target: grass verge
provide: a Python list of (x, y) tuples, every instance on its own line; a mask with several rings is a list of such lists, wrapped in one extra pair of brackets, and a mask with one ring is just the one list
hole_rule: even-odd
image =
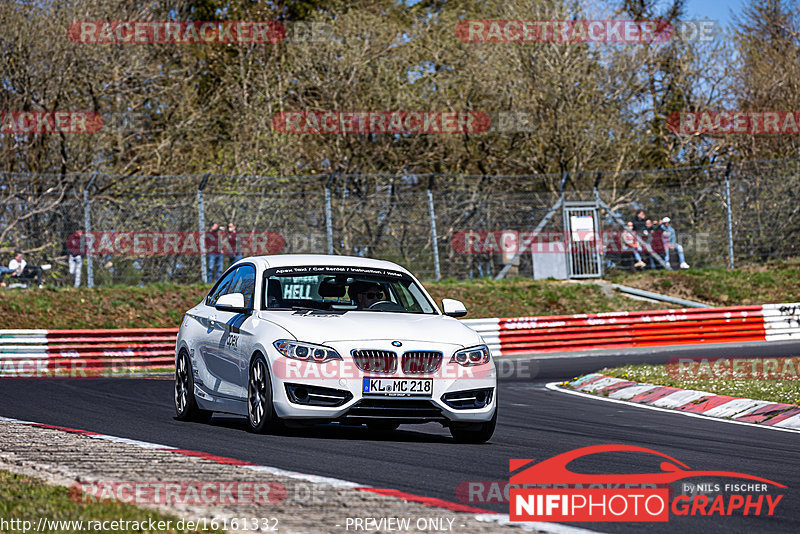
[[(0, 470), (0, 517), (8, 523), (0, 526), (1, 532), (23, 532), (23, 521), (28, 521), (29, 533), (38, 527), (40, 518), (45, 518), (49, 521), (40, 532), (69, 533), (88, 530), (130, 533), (170, 533), (221, 532), (210, 530), (177, 530), (178, 517), (126, 504), (105, 502), (88, 504), (80, 504), (71, 498), (69, 488), (49, 485), (39, 479)], [(164, 525), (164, 530), (150, 530), (151, 519), (157, 529)], [(112, 528), (111, 521), (120, 521), (119, 528)], [(99, 522), (99, 529), (85, 528), (90, 525), (96, 525), (95, 521)], [(83, 521), (83, 529), (76, 523)]]
[(618, 271), (610, 278), (611, 282), (681, 298), (703, 302), (713, 306), (728, 306), (770, 303), (795, 302), (800, 294), (800, 257), (756, 265), (744, 265), (732, 270), (725, 268), (708, 268), (677, 271), (649, 270), (635, 273)]
[[(210, 289), (209, 285), (178, 285), (159, 283), (142, 287), (62, 288), (0, 290), (0, 328), (42, 328), (46, 329), (178, 327), (183, 314), (202, 300)], [(598, 285), (594, 284), (518, 279), (495, 282), (484, 279), (467, 281), (446, 281), (424, 284), (435, 299), (452, 298), (462, 300), (470, 311), (469, 318), (567, 314), (640, 309), (664, 309), (664, 305), (628, 299), (618, 294), (608, 294)]]
[[(618, 367), (601, 369), (598, 373), (610, 376), (638, 382), (682, 388), (682, 389), (699, 390), (717, 394), (774, 402), (800, 405), (800, 380), (782, 379), (729, 379), (707, 378), (690, 379), (671, 376), (665, 365), (629, 365)], [(747, 366), (754, 362), (758, 363), (760, 359), (745, 360)], [(789, 358), (777, 358), (779, 365)]]

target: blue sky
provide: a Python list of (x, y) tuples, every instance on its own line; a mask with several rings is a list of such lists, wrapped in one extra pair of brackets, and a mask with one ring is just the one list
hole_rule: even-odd
[(717, 20), (724, 25), (729, 25), (731, 21), (731, 17), (732, 13), (739, 13), (744, 5), (746, 0), (688, 0), (687, 19), (702, 19), (707, 18)]

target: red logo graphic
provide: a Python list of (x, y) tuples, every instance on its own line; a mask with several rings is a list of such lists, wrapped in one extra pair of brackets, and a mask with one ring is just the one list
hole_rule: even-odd
[(289, 111), (276, 114), (272, 119), (273, 128), (276, 132), (302, 134), (374, 134), (379, 133), (402, 134), (468, 134), (483, 133), (489, 130), (491, 123), (490, 115), (481, 111), (331, 111)]
[(54, 133), (75, 134), (83, 134), (96, 133), (101, 130), (104, 124), (102, 115), (93, 111), (1, 111), (0, 116), (0, 134), (29, 134), (33, 133), (48, 134)]
[(748, 111), (704, 110), (702, 111), (681, 111), (671, 113), (667, 118), (667, 127), (674, 133), (691, 135), (706, 134), (772, 134), (795, 135), (800, 134), (800, 111)]
[(743, 359), (720, 357), (691, 357), (687, 358), (673, 358), (669, 360), (666, 366), (667, 373), (672, 377), (682, 380), (711, 380), (715, 379), (728, 380), (800, 380), (800, 357)]
[(72, 23), (68, 30), (69, 38), (74, 42), (92, 44), (143, 44), (147, 43), (164, 44), (210, 44), (215, 43), (228, 44), (276, 43), (284, 39), (286, 31), (281, 23), (273, 21), (78, 21)]
[[(280, 358), (273, 363), (273, 373), (283, 380), (299, 379), (304, 380), (315, 379), (336, 381), (331, 383), (332, 387), (337, 387), (338, 379), (360, 379), (366, 377), (381, 378), (361, 369), (352, 360), (337, 360), (320, 363), (312, 361), (303, 361), (287, 358)], [(414, 373), (407, 376), (416, 379), (484, 379), (492, 376), (492, 366), (484, 364), (468, 366), (464, 366), (444, 359), (435, 371), (424, 373)]]
[[(731, 495), (719, 494), (712, 502), (707, 495), (678, 495), (670, 505), (668, 484), (692, 477), (726, 477), (761, 482), (765, 489), (767, 484), (782, 488), (786, 486), (764, 478), (737, 472), (691, 470), (687, 465), (672, 457), (649, 448), (619, 444), (586, 447), (567, 452), (535, 464), (510, 477), (510, 520), (515, 521), (651, 521), (668, 522), (670, 509), (677, 515), (730, 515), (735, 511), (740, 511), (745, 515), (771, 515), (784, 495)], [(650, 454), (665, 459), (660, 464), (661, 472), (638, 474), (581, 474), (568, 469), (568, 463), (588, 455), (608, 452), (634, 452)], [(515, 471), (534, 460), (510, 460), (510, 470)], [(741, 484), (726, 484), (726, 489), (740, 490)], [(631, 484), (660, 486), (632, 488), (622, 486)], [(567, 487), (529, 487), (532, 485), (567, 485)], [(621, 485), (613, 488), (602, 487), (607, 484)], [(588, 485), (600, 487), (582, 487)]]
[(234, 254), (234, 251), (246, 255), (266, 255), (279, 253), (285, 247), (285, 241), (280, 234), (272, 232), (240, 232), (235, 235), (219, 232), (217, 236), (209, 232), (75, 232), (67, 238), (67, 249), (74, 254), (86, 255), (87, 250), (96, 255), (195, 255), (203, 253)]
[(175, 482), (153, 481), (101, 481), (86, 483), (76, 483), (71, 486), (69, 493), (72, 500), (80, 504), (115, 502), (134, 504), (167, 505), (187, 505), (191, 504), (210, 505), (239, 504), (257, 504), (264, 505), (282, 503), (286, 498), (286, 489), (283, 484), (276, 482), (233, 482), (187, 481)]
[(456, 34), (460, 41), (478, 43), (638, 43), (666, 42), (673, 36), (674, 30), (669, 22), (660, 20), (635, 21), (631, 20), (469, 20), (460, 22), (456, 28)]

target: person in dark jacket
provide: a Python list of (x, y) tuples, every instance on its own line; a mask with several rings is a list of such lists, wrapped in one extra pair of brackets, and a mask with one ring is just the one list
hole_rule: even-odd
[(232, 264), (242, 259), (243, 255), (240, 251), (238, 240), (238, 236), (234, 222), (229, 222), (227, 228), (228, 230), (227, 237), (230, 248), (231, 254), (228, 254), (228, 258)]
[(633, 230), (641, 235), (645, 229), (646, 217), (645, 211), (641, 209), (637, 211), (635, 216), (633, 220)]

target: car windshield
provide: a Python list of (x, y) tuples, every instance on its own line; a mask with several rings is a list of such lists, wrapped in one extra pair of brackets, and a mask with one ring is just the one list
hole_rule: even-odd
[(407, 274), (382, 269), (318, 266), (278, 268), (267, 270), (264, 301), (266, 309), (306, 309), (336, 312), (359, 311), (428, 314), (437, 314), (436, 310), (418, 285)]

